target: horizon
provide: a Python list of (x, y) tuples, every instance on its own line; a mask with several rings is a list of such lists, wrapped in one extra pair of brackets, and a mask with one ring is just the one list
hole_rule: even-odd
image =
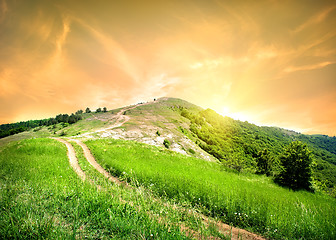
[(71, 113), (86, 106), (93, 110), (99, 107), (115, 108), (135, 103), (142, 99), (150, 99), (154, 96), (166, 96), (180, 98), (204, 108), (210, 108), (220, 114), (261, 126), (274, 126), (306, 134), (336, 135), (336, 44), (336, 3), (332, 1), (290, 1), (264, 0), (252, 3), (241, 0), (232, 2), (218, 0), (202, 1), (133, 1), (129, 2), (100, 0), (81, 2), (60, 0), (54, 3), (41, 0), (17, 1), (0, 0), (0, 124), (52, 117), (61, 113)]

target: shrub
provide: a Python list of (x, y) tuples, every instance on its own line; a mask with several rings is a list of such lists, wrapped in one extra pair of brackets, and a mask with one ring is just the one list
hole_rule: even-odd
[(169, 148), (171, 143), (170, 142), (169, 140), (165, 139), (163, 143), (164, 146), (168, 149)]
[(306, 145), (299, 141), (295, 141), (286, 146), (283, 153), (280, 157), (280, 172), (276, 179), (278, 182), (295, 190), (299, 189), (303, 189), (310, 190), (311, 186), (312, 164), (312, 157), (311, 152)]
[(160, 136), (161, 134), (158, 129), (156, 132), (156, 135)]
[(63, 130), (60, 134), (60, 136), (65, 136), (66, 134), (65, 130), (64, 132)]
[(259, 151), (256, 158), (257, 162), (257, 173), (264, 174), (265, 174), (268, 176), (270, 176), (272, 171), (271, 172), (271, 167), (273, 162), (273, 158), (270, 153), (268, 149), (264, 149), (263, 151)]
[(195, 154), (196, 153), (195, 150), (194, 150), (190, 148), (188, 151), (192, 154)]

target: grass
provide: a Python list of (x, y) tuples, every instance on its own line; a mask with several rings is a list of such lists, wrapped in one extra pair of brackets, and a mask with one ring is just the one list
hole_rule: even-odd
[(114, 196), (108, 191), (97, 191), (96, 187), (86, 182), (82, 182), (69, 165), (65, 146), (53, 139), (30, 139), (11, 143), (1, 149), (0, 164), (0, 239), (63, 239), (86, 238), (141, 239), (186, 239), (187, 237), (182, 235), (177, 228), (168, 228), (149, 217), (145, 210), (141, 210), (120, 200), (120, 198)]
[(158, 195), (166, 197), (180, 203), (184, 202), (197, 208), (206, 214), (217, 217), (228, 223), (256, 232), (273, 239), (336, 239), (335, 221), (336, 217), (336, 200), (325, 195), (309, 193), (304, 191), (295, 192), (275, 185), (268, 177), (245, 174), (238, 175), (225, 169), (219, 164), (181, 155), (164, 149), (128, 141), (106, 139), (104, 140), (90, 140), (86, 142), (99, 163), (114, 175), (125, 179), (135, 185), (143, 185), (150, 189)]
[(185, 227), (193, 231), (192, 235), (203, 239), (207, 239), (211, 236), (215, 236), (221, 239), (230, 239), (230, 234), (225, 235), (217, 230), (213, 223), (205, 225), (202, 220), (201, 217), (195, 214), (196, 210), (192, 208), (192, 206), (184, 204), (177, 204), (169, 199), (163, 198), (158, 198), (149, 190), (140, 185), (136, 188), (127, 189), (114, 185), (104, 177), (88, 163), (83, 154), (81, 147), (76, 144), (77, 143), (72, 142), (73, 147), (75, 148), (80, 167), (89, 177), (95, 184), (101, 186), (102, 191), (107, 191), (120, 198), (124, 202), (126, 202), (138, 209), (144, 209), (151, 218), (156, 219), (170, 229), (178, 228), (183, 225)]

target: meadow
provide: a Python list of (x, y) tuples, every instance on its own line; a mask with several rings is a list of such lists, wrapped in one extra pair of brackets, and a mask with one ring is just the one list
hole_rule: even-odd
[[(120, 199), (121, 191), (125, 191), (114, 185), (103, 191), (98, 191), (97, 187), (87, 182), (82, 182), (70, 166), (67, 158), (65, 145), (51, 139), (31, 139), (11, 143), (0, 149), (0, 239), (72, 239), (83, 238), (96, 239), (100, 238), (125, 239), (189, 239), (176, 227), (162, 224), (149, 216), (145, 209), (142, 210)], [(144, 200), (140, 196), (139, 201)], [(119, 193), (118, 198), (114, 195)]]
[(224, 222), (259, 233), (271, 239), (336, 239), (335, 221), (336, 217), (336, 200), (323, 194), (300, 191), (294, 191), (275, 185), (269, 177), (245, 173), (237, 173), (225, 168), (221, 163), (210, 162), (182, 155), (165, 149), (134, 142), (108, 139), (90, 140), (85, 142), (88, 146), (98, 162), (113, 175), (125, 180), (135, 186), (143, 186), (149, 189), (158, 196), (163, 197), (184, 205), (190, 205), (207, 215), (220, 219)]

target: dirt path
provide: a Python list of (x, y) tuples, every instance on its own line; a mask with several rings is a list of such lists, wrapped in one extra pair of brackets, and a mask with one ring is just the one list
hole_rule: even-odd
[(69, 162), (71, 166), (77, 174), (82, 180), (83, 181), (85, 181), (86, 177), (86, 175), (82, 169), (80, 167), (78, 163), (78, 159), (77, 159), (75, 151), (72, 145), (68, 142), (62, 139), (58, 138), (52, 138), (66, 145), (68, 152), (67, 150), (67, 154), (69, 161)]
[(84, 155), (88, 162), (98, 171), (102, 174), (110, 181), (115, 183), (119, 185), (122, 185), (128, 187), (130, 186), (125, 182), (121, 181), (117, 178), (113, 176), (98, 164), (91, 153), (87, 146), (79, 140), (76, 139), (75, 142), (83, 149)]
[[(139, 106), (148, 105), (146, 104), (150, 104), (153, 102), (149, 102), (147, 103), (139, 104), (132, 106), (128, 106), (123, 108), (118, 112), (114, 118), (116, 119), (116, 122), (112, 125), (108, 127), (103, 128), (90, 132), (84, 133), (80, 135), (76, 136), (79, 137), (87, 137), (91, 135), (91, 134), (105, 132), (105, 131), (120, 127), (125, 123), (130, 120), (130, 117), (123, 114), (127, 111), (133, 109)], [(94, 117), (97, 119), (99, 118)]]

